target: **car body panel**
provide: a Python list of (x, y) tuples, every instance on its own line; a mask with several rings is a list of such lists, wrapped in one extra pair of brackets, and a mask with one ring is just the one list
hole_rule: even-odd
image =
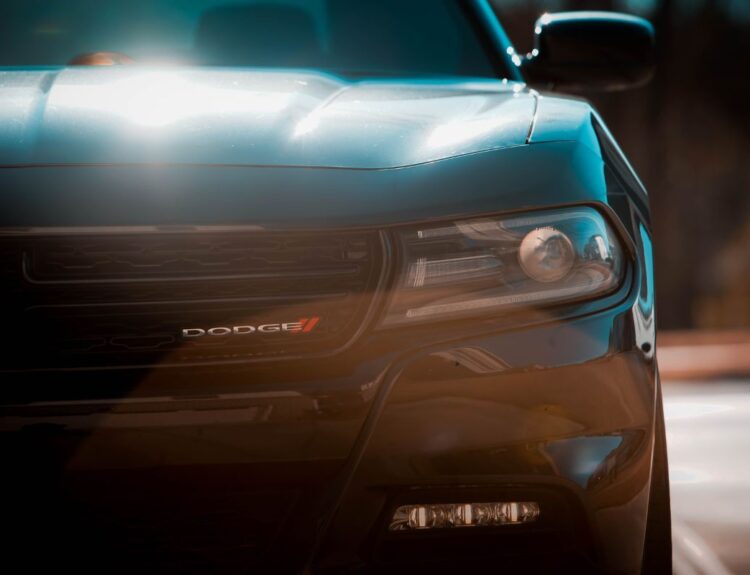
[(538, 95), (537, 108), (532, 129), (529, 138), (529, 143), (540, 143), (573, 140), (589, 145), (594, 150), (598, 149), (591, 127), (591, 118), (595, 113), (586, 101), (571, 97), (561, 97), (555, 94), (545, 93)]
[[(356, 170), (303, 168), (94, 166), (0, 168), (0, 184), (5, 192), (0, 199), (0, 223), (6, 227), (50, 227), (152, 225), (253, 225), (269, 229), (316, 228), (342, 228), (399, 224), (452, 217), (468, 217), (483, 213), (545, 207), (570, 203), (606, 203), (607, 195), (603, 161), (590, 148), (575, 142), (557, 142), (486, 152), (395, 170)], [(472, 174), (472, 186), (464, 186), (466, 170)], [(86, 205), (86, 210), (70, 209), (76, 205)], [(544, 162), (545, 169), (539, 170), (536, 162)]]
[(0, 71), (0, 165), (99, 164), (176, 164), (335, 167), (365, 169), (397, 168), (466, 154), (525, 144), (535, 109), (535, 99), (520, 83), (495, 80), (362, 81), (353, 82), (321, 73), (227, 69), (145, 69), (121, 67), (104, 70), (72, 68), (31, 72)]

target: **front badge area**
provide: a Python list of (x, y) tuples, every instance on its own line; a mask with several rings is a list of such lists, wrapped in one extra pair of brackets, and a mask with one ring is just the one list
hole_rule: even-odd
[(274, 334), (283, 333), (294, 334), (311, 333), (316, 329), (321, 320), (317, 315), (309, 318), (301, 318), (294, 322), (271, 323), (259, 325), (244, 325), (227, 327), (197, 328), (186, 328), (182, 330), (182, 337), (185, 339), (192, 339), (206, 337), (221, 337), (238, 336), (258, 334)]

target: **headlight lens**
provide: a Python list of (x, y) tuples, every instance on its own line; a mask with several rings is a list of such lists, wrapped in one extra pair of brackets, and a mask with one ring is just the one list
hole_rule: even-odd
[(501, 218), (470, 220), (404, 231), (399, 236), (402, 266), (382, 326), (391, 326), (493, 313), (508, 308), (540, 306), (602, 296), (615, 290), (622, 282), (624, 271), (623, 250), (615, 234), (600, 213), (592, 208), (583, 207), (556, 211), (532, 213)]

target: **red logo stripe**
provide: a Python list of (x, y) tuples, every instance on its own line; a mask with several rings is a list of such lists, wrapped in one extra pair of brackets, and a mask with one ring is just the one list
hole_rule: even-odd
[(312, 331), (316, 327), (320, 320), (320, 317), (313, 317), (309, 319), (304, 319), (299, 322), (304, 324), (303, 333), (308, 333)]

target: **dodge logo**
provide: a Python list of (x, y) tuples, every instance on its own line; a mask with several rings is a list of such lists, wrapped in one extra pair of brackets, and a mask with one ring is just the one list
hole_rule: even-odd
[(183, 338), (197, 338), (207, 336), (219, 337), (258, 334), (287, 333), (295, 334), (312, 332), (317, 326), (320, 321), (321, 317), (312, 317), (310, 318), (302, 318), (294, 322), (276, 323), (272, 323), (260, 325), (246, 325), (227, 327), (214, 327), (206, 329), (200, 328), (187, 328), (182, 330), (182, 334)]

